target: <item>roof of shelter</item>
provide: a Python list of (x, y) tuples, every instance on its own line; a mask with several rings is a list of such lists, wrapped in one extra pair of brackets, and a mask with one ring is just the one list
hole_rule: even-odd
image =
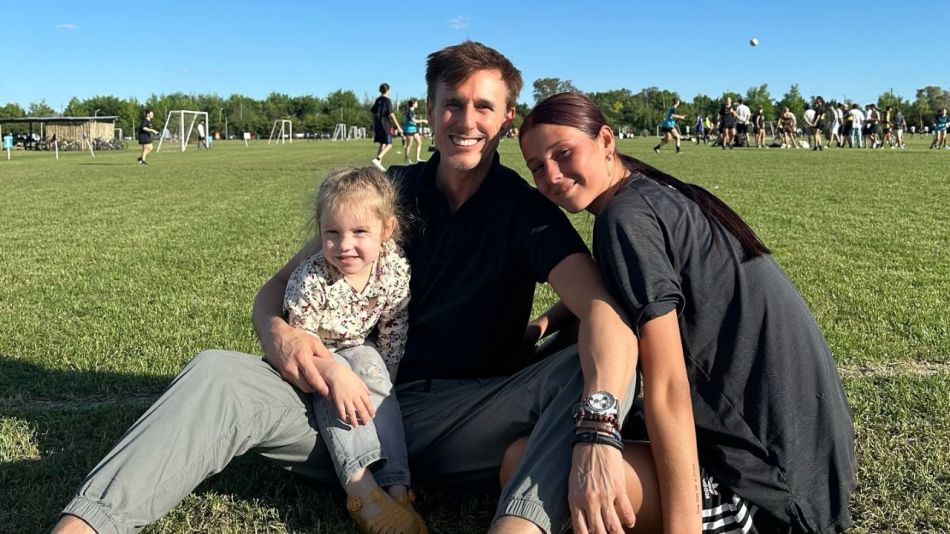
[(0, 117), (0, 123), (73, 123), (95, 121), (114, 121), (118, 119), (118, 116), (104, 116), (87, 116), (83, 117), (65, 116), (37, 117), (26, 117), (8, 118)]

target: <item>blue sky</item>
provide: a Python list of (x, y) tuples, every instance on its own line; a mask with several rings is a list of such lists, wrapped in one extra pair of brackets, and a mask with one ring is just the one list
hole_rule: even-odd
[[(520, 100), (532, 104), (531, 83), (542, 76), (568, 79), (584, 92), (626, 88), (636, 91), (651, 86), (673, 90), (689, 101), (700, 92), (714, 97), (767, 82), (772, 98), (779, 99), (793, 82), (799, 84), (802, 94), (870, 101), (887, 89), (912, 100), (917, 89), (930, 84), (950, 89), (950, 3), (945, 0), (889, 2), (867, 1), (754, 3), (677, 2), (507, 1), (384, 3), (369, 1), (218, 2), (166, 0), (158, 2), (0, 0), (0, 104), (14, 101), (25, 107), (42, 99), (58, 111), (74, 96), (84, 98), (102, 94), (144, 100), (152, 93), (238, 93), (261, 99), (271, 92), (325, 96), (336, 88), (353, 89), (359, 97), (375, 97), (380, 82), (390, 82), (393, 97), (423, 96), (425, 55), (470, 37), (501, 50), (524, 73), (525, 87)], [(751, 36), (759, 39), (759, 47), (748, 46)]]

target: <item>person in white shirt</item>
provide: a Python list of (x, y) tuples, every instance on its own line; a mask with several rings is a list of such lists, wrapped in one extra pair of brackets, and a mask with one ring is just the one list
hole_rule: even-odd
[(854, 103), (851, 113), (851, 147), (857, 146), (859, 148), (864, 148), (863, 135), (863, 128), (865, 120), (865, 116), (858, 105)]
[(203, 121), (199, 121), (197, 126), (198, 142), (197, 148), (200, 150), (202, 147), (207, 149), (209, 146), (207, 140), (205, 126)]
[(736, 129), (738, 140), (740, 146), (748, 146), (748, 127), (751, 117), (751, 109), (743, 102), (745, 101), (739, 98), (738, 105), (735, 110), (736, 122), (737, 122)]
[(840, 133), (843, 122), (843, 114), (841, 109), (833, 103), (828, 107), (828, 114), (831, 121), (831, 131), (829, 139), (829, 147), (832, 141), (834, 142), (836, 147), (841, 148), (844, 144)]

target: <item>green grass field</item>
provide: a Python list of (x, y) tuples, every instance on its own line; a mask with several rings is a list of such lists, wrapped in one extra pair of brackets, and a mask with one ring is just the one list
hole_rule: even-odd
[[(215, 347), (260, 353), (250, 322), (251, 302), (258, 288), (308, 238), (308, 207), (315, 185), (328, 170), (343, 165), (366, 165), (375, 153), (370, 142), (296, 142), (291, 145), (217, 143), (211, 151), (153, 153), (148, 167), (135, 165), (136, 152), (61, 155), (16, 151), (10, 161), (0, 157), (0, 532), (29, 533), (47, 530), (82, 479), (190, 357), (202, 349)], [(856, 532), (950, 532), (950, 151), (929, 151), (919, 136), (906, 151), (827, 150), (823, 152), (751, 149), (727, 151), (685, 144), (683, 154), (651, 152), (652, 139), (621, 141), (621, 149), (687, 181), (700, 183), (724, 199), (750, 222), (803, 293), (822, 326), (842, 372), (854, 414), (861, 474), (852, 506)], [(250, 454), (207, 482), (148, 532), (351, 532), (340, 491), (317, 488)], [(493, 512), (494, 494), (450, 493), (422, 487), (420, 507), (435, 532), (484, 532)], [(502, 161), (528, 176), (515, 142), (508, 140), (501, 145)], [(573, 216), (578, 230), (587, 237), (592, 220), (584, 214)], [(542, 287), (535, 308), (550, 305), (551, 291)], [(395, 147), (386, 163), (400, 159)]]

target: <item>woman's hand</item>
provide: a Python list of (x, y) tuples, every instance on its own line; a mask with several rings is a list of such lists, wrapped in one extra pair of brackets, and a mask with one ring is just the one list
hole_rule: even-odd
[(338, 415), (340, 420), (353, 426), (368, 423), (375, 415), (375, 410), (370, 401), (370, 391), (357, 374), (347, 367), (335, 361), (320, 362), (321, 372), (331, 392), (329, 398), (337, 408)]
[(622, 453), (610, 445), (600, 444), (579, 443), (574, 446), (571, 472), (569, 482), (569, 501), (574, 531), (578, 534), (611, 533), (622, 534), (625, 527), (630, 528), (635, 524), (635, 516), (626, 491)]

